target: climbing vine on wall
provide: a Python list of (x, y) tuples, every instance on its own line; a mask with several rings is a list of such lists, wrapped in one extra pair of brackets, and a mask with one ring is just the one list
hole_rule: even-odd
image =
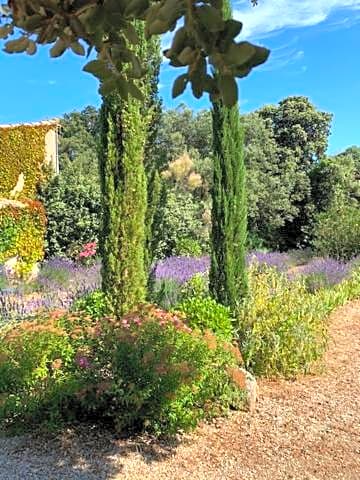
[(52, 125), (42, 125), (30, 126), (24, 125), (22, 126), (4, 128), (0, 128), (0, 197), (8, 197), (10, 192), (17, 183), (19, 175), (23, 173), (25, 177), (25, 184), (19, 198), (35, 198), (37, 184), (42, 181), (44, 177), (45, 145), (45, 137), (48, 131), (54, 128)]
[(19, 206), (10, 204), (0, 207), (0, 264), (13, 257), (18, 257), (17, 272), (20, 276), (29, 273), (34, 264), (44, 258), (44, 240), (46, 221), (45, 212), (43, 206), (40, 202), (32, 200), (23, 200)]

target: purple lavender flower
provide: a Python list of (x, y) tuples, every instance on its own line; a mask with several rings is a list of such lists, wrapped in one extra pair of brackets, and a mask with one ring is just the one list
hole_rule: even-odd
[(21, 285), (12, 288), (0, 289), (0, 320), (4, 321), (20, 319), (26, 317), (32, 316), (41, 310), (47, 311), (62, 308), (70, 308), (74, 301), (81, 296), (99, 288), (100, 286), (100, 263), (96, 264), (89, 267), (78, 265), (70, 260), (62, 258), (54, 258), (45, 262), (36, 281), (29, 291), (29, 285)]
[(311, 261), (306, 265), (302, 267), (292, 274), (292, 277), (304, 276), (307, 277), (314, 276), (322, 277), (328, 286), (332, 286), (340, 283), (350, 274), (352, 265), (350, 264), (353, 262), (345, 263), (341, 262), (331, 258), (316, 258)]
[[(170, 257), (159, 262), (155, 266), (153, 270), (154, 279), (157, 281), (165, 279), (170, 279), (182, 284), (191, 279), (196, 273), (208, 273), (210, 266), (210, 259), (208, 256), (198, 257), (199, 258), (193, 257), (177, 256), (179, 257)], [(271, 266), (281, 271), (285, 271), (288, 269), (291, 262), (291, 258), (287, 253), (271, 252), (255, 252), (248, 253), (247, 260), (247, 265), (255, 263)]]
[(247, 255), (247, 264), (248, 266), (256, 263), (260, 265), (264, 265), (275, 268), (279, 271), (283, 272), (287, 271), (291, 263), (291, 257), (287, 253), (273, 252), (263, 252), (253, 251)]
[(200, 257), (177, 257), (173, 256), (161, 261), (156, 264), (153, 270), (154, 279), (157, 281), (167, 279), (171, 279), (181, 284), (182, 284), (191, 279), (196, 273), (206, 273), (210, 267), (210, 259), (208, 256)]

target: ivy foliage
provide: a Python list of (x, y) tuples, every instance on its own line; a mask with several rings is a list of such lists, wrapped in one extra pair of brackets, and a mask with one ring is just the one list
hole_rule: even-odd
[(7, 198), (10, 192), (17, 183), (19, 175), (23, 172), (25, 180), (24, 187), (21, 193), (21, 198), (35, 198), (38, 184), (44, 179), (45, 139), (46, 133), (55, 127), (49, 125), (44, 125), (30, 126), (24, 125), (20, 126), (0, 129), (0, 196)]
[(23, 200), (23, 206), (6, 205), (0, 208), (0, 264), (13, 257), (18, 257), (17, 272), (20, 275), (25, 275), (30, 272), (34, 264), (44, 258), (44, 239), (46, 222), (44, 208), (40, 202), (31, 200)]
[[(141, 41), (134, 25), (135, 20), (144, 22), (145, 38), (173, 32), (171, 47), (164, 52), (172, 67), (187, 67), (187, 72), (182, 74), (175, 80), (172, 91), (173, 98), (181, 95), (190, 83), (194, 97), (199, 98), (207, 91), (213, 99), (221, 98), (226, 105), (233, 105), (237, 102), (238, 91), (235, 79), (247, 76), (253, 68), (265, 62), (269, 54), (268, 50), (245, 41), (239, 42), (235, 40), (242, 29), (242, 23), (230, 18), (224, 19), (221, 0), (204, 0), (200, 2), (193, 0), (106, 0), (100, 3), (90, 0), (67, 2), (60, 0), (12, 0), (7, 7), (2, 8), (5, 24), (0, 27), (0, 38), (6, 38), (5, 51), (9, 53), (25, 53), (32, 55), (36, 53), (37, 45), (51, 44), (50, 55), (58, 58), (68, 49), (81, 56), (89, 55), (94, 48), (98, 56), (86, 64), (84, 70), (96, 76), (101, 82), (100, 93), (106, 95), (116, 89), (124, 100), (130, 95), (142, 100), (143, 94), (136, 82), (146, 72), (146, 64), (134, 48)], [(210, 73), (216, 69), (217, 75)], [(15, 35), (16, 39), (7, 39)]]

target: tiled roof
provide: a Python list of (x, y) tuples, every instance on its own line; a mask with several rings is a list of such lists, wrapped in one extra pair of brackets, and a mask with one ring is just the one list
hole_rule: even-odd
[(28, 123), (10, 124), (6, 124), (0, 125), (0, 129), (5, 129), (21, 127), (28, 126), (28, 127), (47, 126), (56, 126), (60, 125), (60, 119), (55, 118), (53, 119), (38, 122)]

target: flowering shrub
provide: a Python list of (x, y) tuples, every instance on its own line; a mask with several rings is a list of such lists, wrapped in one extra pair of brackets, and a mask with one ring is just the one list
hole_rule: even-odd
[(146, 430), (156, 433), (172, 433), (194, 427), (200, 419), (224, 413), (231, 407), (237, 407), (242, 404), (244, 393), (236, 382), (236, 368), (241, 358), (237, 349), (217, 338), (209, 332), (203, 335), (192, 330), (178, 314), (166, 312), (151, 305), (143, 305), (136, 311), (120, 319), (104, 318), (95, 321), (84, 314), (71, 314), (58, 311), (35, 320), (5, 327), (0, 330), (0, 422), (4, 425), (30, 425), (47, 422), (57, 424), (62, 421), (91, 419), (112, 424), (120, 431), (139, 431)]

